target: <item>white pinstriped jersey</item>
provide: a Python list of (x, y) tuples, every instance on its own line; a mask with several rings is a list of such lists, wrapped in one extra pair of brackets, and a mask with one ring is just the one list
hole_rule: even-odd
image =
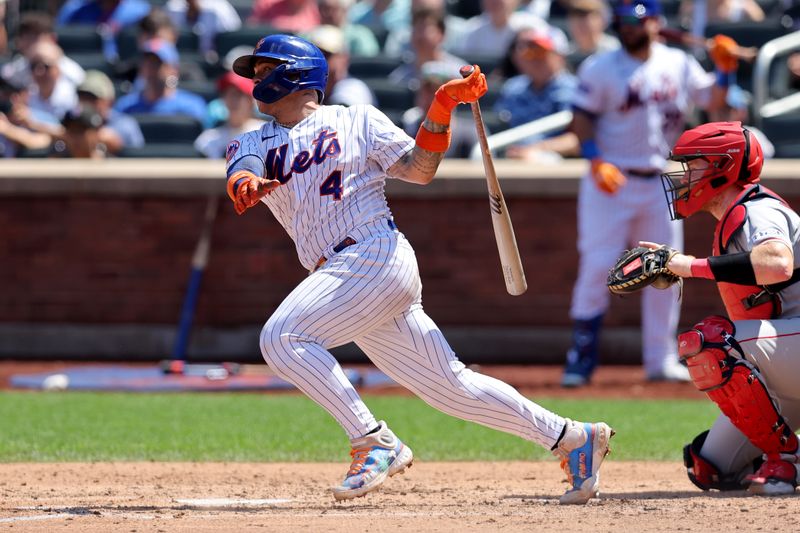
[(653, 42), (650, 59), (643, 62), (631, 56), (622, 49), (598, 54), (584, 61), (578, 71), (579, 84), (574, 103), (576, 107), (597, 115), (595, 139), (603, 159), (623, 169), (664, 169), (670, 149), (684, 129), (685, 116), (695, 104), (705, 107), (709, 102), (714, 75), (706, 72), (693, 57), (680, 50)]
[(307, 269), (313, 269), (320, 257), (331, 255), (331, 249), (347, 237), (348, 232), (377, 220), (392, 217), (384, 195), (386, 170), (414, 146), (414, 141), (372, 105), (323, 106), (290, 129), (270, 121), (257, 130), (238, 136), (228, 147), (227, 176), (243, 168), (236, 164), (247, 156), (257, 156), (263, 164), (263, 177), (279, 180), (284, 184), (262, 199), (294, 242), (301, 264)]

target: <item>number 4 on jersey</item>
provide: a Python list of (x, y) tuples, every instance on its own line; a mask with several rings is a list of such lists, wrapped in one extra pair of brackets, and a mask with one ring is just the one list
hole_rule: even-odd
[(320, 186), (320, 196), (333, 195), (334, 200), (341, 200), (342, 194), (342, 174), (340, 170), (335, 170), (328, 176)]

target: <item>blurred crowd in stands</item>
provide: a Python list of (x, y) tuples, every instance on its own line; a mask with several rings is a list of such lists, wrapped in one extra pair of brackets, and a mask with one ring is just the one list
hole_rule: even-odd
[[(257, 113), (251, 95), (252, 83), (230, 72), (233, 59), (252, 50), (259, 38), (270, 33), (296, 33), (314, 42), (329, 59), (330, 73), (325, 104), (374, 104), (413, 137), (438, 85), (457, 76), (460, 65), (477, 63), (489, 77), (490, 92), (480, 101), (489, 131), (498, 132), (569, 108), (577, 84), (574, 72), (588, 55), (620, 46), (611, 28), (607, 0), (0, 0), (0, 156), (5, 157), (223, 157), (229, 139), (270, 119)], [(703, 37), (725, 32), (742, 45), (758, 47), (777, 37), (800, 30), (800, 0), (662, 0), (665, 25)], [(559, 144), (563, 131), (545, 136), (527, 138), (501, 152), (502, 156), (542, 161), (576, 154)], [(775, 97), (791, 95), (800, 89), (800, 53), (789, 51), (770, 72), (770, 94)], [(738, 85), (729, 94), (730, 115), (711, 119), (752, 119), (752, 64), (740, 67)], [(765, 123), (761, 129), (777, 137), (776, 156), (800, 158), (800, 114), (783, 117), (774, 133)], [(467, 157), (477, 140), (472, 121), (456, 115), (452, 124), (453, 138), (448, 157)], [(686, 49), (708, 64), (702, 47)]]

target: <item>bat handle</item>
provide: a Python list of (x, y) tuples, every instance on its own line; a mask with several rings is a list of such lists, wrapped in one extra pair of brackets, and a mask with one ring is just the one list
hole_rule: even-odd
[(459, 72), (462, 77), (462, 78), (466, 78), (470, 76), (474, 70), (474, 67), (471, 65), (465, 65), (461, 67), (460, 66)]

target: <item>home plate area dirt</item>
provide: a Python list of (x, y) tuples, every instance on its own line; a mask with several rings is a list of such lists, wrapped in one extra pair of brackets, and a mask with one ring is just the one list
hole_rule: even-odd
[(448, 463), (418, 462), (404, 474), (390, 479), (380, 491), (341, 504), (334, 501), (328, 489), (344, 474), (345, 464), (148, 463), (34, 464), (4, 464), (0, 481), (0, 530), (50, 532), (179, 532), (196, 533), (209, 531), (364, 532), (525, 531), (562, 532), (731, 531), (784, 531), (797, 527), (800, 503), (796, 496), (773, 498), (752, 496), (745, 493), (703, 493), (689, 484), (679, 463), (617, 462), (609, 459), (603, 467), (602, 496), (585, 506), (559, 506), (558, 497), (567, 486), (556, 462)]

